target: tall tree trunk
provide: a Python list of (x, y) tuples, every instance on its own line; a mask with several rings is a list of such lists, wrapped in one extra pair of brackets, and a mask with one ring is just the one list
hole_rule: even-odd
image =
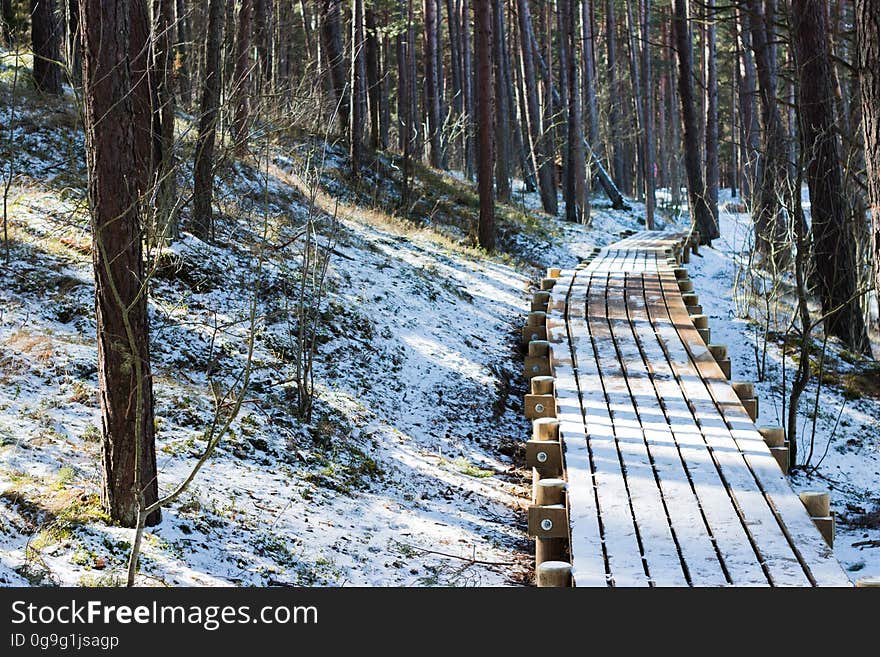
[(0, 29), (0, 37), (5, 45), (12, 46), (12, 38), (14, 23), (14, 14), (12, 0), (0, 0)]
[(493, 38), (493, 23), (492, 0), (474, 0), (474, 16), (476, 40), (477, 78), (476, 90), (477, 120), (477, 172), (480, 206), (478, 230), (479, 245), (488, 251), (494, 250), (495, 244), (493, 176), (494, 170), (494, 129), (492, 44)]
[(68, 67), (70, 77), (75, 81), (81, 81), (82, 65), (82, 47), (80, 35), (79, 18), (79, 0), (67, 0), (65, 4), (66, 6), (66, 37), (65, 57)]
[(741, 184), (743, 191), (743, 200), (748, 204), (755, 204), (755, 192), (759, 187), (761, 165), (759, 116), (756, 105), (757, 92), (756, 73), (752, 54), (750, 20), (748, 8), (737, 9), (739, 39), (738, 50), (740, 57), (740, 79), (739, 106), (743, 137), (742, 157), (743, 179)]
[(253, 0), (254, 4), (253, 11), (253, 28), (257, 57), (257, 63), (259, 64), (258, 87), (262, 91), (263, 85), (271, 81), (272, 65), (272, 41), (271, 18), (272, 0)]
[(364, 46), (364, 19), (363, 0), (352, 0), (351, 51), (351, 70), (350, 77), (351, 81), (350, 124), (349, 132), (350, 138), (350, 155), (352, 173), (356, 178), (359, 174), (360, 162), (362, 158), (362, 148), (366, 100), (365, 96), (366, 72)]
[(467, 27), (470, 23), (470, 0), (461, 0), (460, 22), (463, 27), (462, 32), (462, 77), (464, 97), (464, 108), (467, 119), (465, 123), (465, 170), (467, 178), (472, 179), (475, 173), (476, 165), (476, 143), (474, 131), (475, 103), (473, 81), (474, 77), (472, 64), (470, 31)]
[(438, 87), (437, 19), (436, 10), (436, 0), (424, 0), (423, 4), (424, 26), (424, 34), (425, 100), (427, 117), (428, 143), (429, 148), (428, 159), (431, 166), (438, 168), (442, 166), (441, 125), (440, 95)]
[(858, 290), (858, 260), (851, 212), (843, 187), (839, 145), (835, 128), (834, 101), (825, 12), (820, 0), (792, 0), (792, 12), (795, 62), (799, 86), (798, 105), (801, 140), (810, 194), (814, 260), (827, 333), (838, 337), (854, 352), (865, 352), (870, 348)]
[(233, 95), (235, 107), (233, 123), (233, 135), (236, 150), (241, 154), (247, 152), (249, 114), (250, 110), (251, 50), (251, 44), (253, 9), (253, 0), (241, 0), (237, 25), (236, 51), (233, 90)]
[(712, 222), (711, 212), (706, 202), (702, 168), (699, 129), (695, 101), (693, 69), (693, 53), (692, 40), (688, 22), (688, 0), (674, 0), (673, 28), (679, 65), (678, 84), (684, 142), (684, 154), (689, 206), (693, 224), (700, 233), (701, 241), (706, 243), (717, 228)]
[(174, 66), (173, 40), (174, 30), (175, 0), (154, 0), (154, 10), (156, 29), (155, 44), (155, 75), (157, 86), (158, 108), (160, 129), (158, 153), (157, 180), (158, 186), (155, 209), (157, 229), (165, 240), (179, 238), (179, 233), (177, 223), (173, 216), (174, 201), (176, 196), (174, 142), (175, 99), (173, 74)]
[(644, 175), (646, 206), (646, 229), (654, 229), (654, 215), (656, 203), (655, 194), (655, 160), (653, 98), (652, 62), (650, 46), (651, 41), (650, 32), (651, 0), (639, 0), (642, 72), (641, 73), (642, 87), (641, 92), (642, 100), (640, 104), (643, 114), (643, 133)]
[(202, 240), (214, 239), (214, 227), (212, 207), (215, 138), (219, 111), (221, 83), (221, 47), (223, 39), (224, 11), (224, 0), (210, 0), (209, 4), (205, 51), (204, 84), (200, 106), (199, 128), (195, 151), (194, 168), (193, 221), (193, 233)]
[[(136, 118), (133, 99), (131, 14), (138, 11), (137, 3), (108, 3), (97, 0), (82, 0), (80, 21), (83, 32), (84, 60), (84, 111), (95, 282), (99, 391), (102, 419), (103, 502), (112, 519), (127, 527), (136, 526), (139, 509), (158, 500), (146, 285), (142, 252), (142, 231), (139, 204), (141, 174), (136, 144)], [(146, 518), (147, 525), (158, 524), (161, 515), (158, 510)]]
[(33, 53), (33, 77), (36, 88), (45, 93), (56, 95), (61, 94), (61, 41), (62, 29), (56, 9), (55, 0), (30, 0), (32, 49)]
[(350, 119), (350, 112), (347, 88), (347, 75), (348, 69), (343, 52), (340, 4), (341, 0), (323, 0), (323, 13), (321, 17), (321, 26), (322, 46), (327, 58), (327, 64), (335, 97), (334, 101), (336, 105), (335, 110), (343, 133), (347, 132)]
[(577, 28), (577, 21), (580, 14), (577, 0), (562, 0), (564, 30), (560, 36), (564, 43), (565, 60), (567, 67), (568, 92), (567, 121), (567, 164), (564, 190), (566, 206), (566, 220), (574, 222), (587, 222), (589, 210), (586, 204), (584, 144), (582, 102), (579, 80), (580, 70)]
[(714, 230), (709, 240), (717, 238), (720, 233), (718, 226), (719, 146), (718, 123), (718, 85), (716, 51), (715, 0), (704, 0), (706, 12), (705, 35), (705, 42), (704, 46), (706, 77), (706, 121), (705, 125), (706, 157), (705, 163), (706, 169), (705, 181), (706, 193), (706, 201), (710, 211), (712, 224)]
[(177, 68), (176, 76), (178, 83), (178, 89), (180, 104), (185, 108), (189, 108), (192, 101), (192, 72), (190, 52), (195, 49), (192, 43), (191, 23), (190, 16), (185, 5), (185, 0), (175, 0), (175, 33), (171, 36), (175, 43), (175, 64)]
[(616, 71), (616, 26), (614, 10), (614, 0), (606, 0), (606, 40), (607, 54), (606, 59), (608, 88), (610, 96), (608, 106), (609, 132), (612, 152), (611, 165), (613, 179), (625, 188), (624, 181), (626, 177), (624, 171), (624, 153), (619, 116), (619, 107), (620, 91), (618, 87)]
[(526, 90), (525, 97), (527, 108), (527, 119), (533, 163), (538, 175), (538, 185), (544, 211), (552, 215), (557, 215), (558, 205), (551, 145), (543, 130), (538, 88), (536, 81), (535, 66), (532, 48), (532, 26), (528, 0), (518, 0), (518, 13), (523, 75)]
[(510, 130), (509, 104), (507, 100), (507, 88), (504, 77), (504, 69), (505, 47), (503, 36), (503, 12), (500, 0), (492, 0), (493, 22), (493, 38), (494, 82), (493, 89), (495, 96), (494, 116), (495, 120), (495, 141), (497, 154), (495, 160), (495, 177), (497, 197), (503, 201), (509, 201), (511, 196), (511, 166), (512, 160)]
[(367, 96), (369, 108), (369, 118), (370, 128), (369, 139), (370, 147), (374, 149), (380, 148), (381, 142), (381, 111), (380, 62), (379, 43), (375, 11), (370, 3), (365, 8), (365, 25), (366, 33), (365, 37), (367, 85)]
[(593, 33), (593, 0), (584, 0), (581, 6), (581, 26), (583, 38), (583, 57), (582, 80), (587, 130), (586, 138), (588, 143), (596, 149), (601, 156), (601, 142), (599, 138), (599, 115), (596, 84), (595, 37)]
[(400, 7), (400, 12), (407, 25), (407, 30), (399, 32), (397, 36), (398, 92), (398, 120), (399, 146), (403, 153), (403, 159), (401, 193), (401, 205), (406, 214), (409, 209), (409, 176), (412, 142), (412, 126), (413, 116), (411, 112), (412, 105), (410, 97), (412, 93), (412, 85), (409, 74), (409, 62), (412, 43), (409, 39), (410, 31), (409, 27), (412, 19), (412, 0), (401, 0)]
[(874, 271), (874, 292), (880, 296), (880, 0), (855, 0), (855, 19), (857, 39), (859, 82), (861, 92), (862, 126), (864, 138), (869, 200), (872, 229), (872, 251)]
[(785, 136), (777, 100), (774, 46), (768, 39), (768, 29), (773, 30), (766, 23), (760, 0), (748, 0), (751, 44), (755, 60), (762, 114), (764, 158), (761, 167), (761, 178), (753, 211), (757, 250), (777, 266), (787, 261), (790, 255), (790, 248), (786, 237), (787, 229), (780, 199), (788, 196), (787, 181), (788, 171)]

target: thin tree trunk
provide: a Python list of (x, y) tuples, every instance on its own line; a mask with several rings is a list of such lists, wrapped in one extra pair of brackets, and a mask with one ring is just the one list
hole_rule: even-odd
[[(131, 14), (147, 9), (137, 3), (106, 3), (99, 0), (82, 0), (80, 20), (83, 31), (84, 61), (84, 111), (95, 281), (99, 392), (102, 420), (103, 502), (112, 520), (131, 528), (138, 522), (138, 510), (158, 500), (146, 284), (144, 273), (139, 195), (142, 176), (136, 144), (137, 116), (134, 109), (132, 67)], [(147, 525), (155, 525), (162, 519), (158, 510), (146, 518)], [(140, 126), (149, 133), (149, 126)]]
[(158, 108), (160, 119), (160, 127), (157, 174), (158, 190), (155, 209), (157, 227), (163, 240), (171, 240), (179, 238), (178, 226), (173, 216), (173, 211), (176, 194), (174, 140), (175, 99), (173, 78), (174, 58), (173, 48), (175, 0), (154, 0), (154, 11), (156, 28), (155, 53)]
[(12, 0), (0, 0), (0, 28), (0, 37), (6, 46), (11, 46), (14, 22), (14, 13), (12, 4)]
[(321, 19), (322, 46), (327, 58), (327, 64), (334, 93), (335, 108), (341, 128), (344, 133), (348, 130), (350, 118), (349, 97), (347, 89), (347, 67), (343, 50), (340, 4), (341, 0), (323, 0), (323, 13)]
[(495, 96), (494, 116), (495, 120), (495, 143), (497, 154), (495, 165), (495, 177), (497, 198), (502, 201), (509, 201), (511, 196), (511, 180), (510, 165), (512, 161), (510, 138), (510, 119), (508, 111), (507, 90), (504, 79), (503, 62), (505, 55), (503, 35), (503, 13), (500, 0), (491, 0), (493, 15), (493, 44), (494, 82), (493, 89)]
[(718, 228), (712, 222), (711, 213), (706, 202), (702, 168), (698, 120), (695, 102), (692, 41), (688, 21), (688, 0), (674, 0), (673, 28), (679, 65), (678, 83), (684, 141), (684, 153), (688, 192), (689, 208), (694, 226), (700, 233), (701, 242), (707, 242)]
[(236, 52), (233, 91), (235, 107), (233, 123), (233, 135), (236, 150), (242, 155), (247, 149), (250, 102), (251, 59), (250, 55), (251, 44), (253, 9), (253, 0), (241, 0), (237, 25)]
[(494, 250), (495, 244), (493, 176), (494, 172), (494, 147), (493, 68), (492, 59), (493, 23), (492, 0), (474, 0), (474, 16), (476, 40), (477, 76), (476, 86), (478, 167), (477, 172), (480, 206), (478, 233), (478, 239), (480, 246), (488, 251)]
[(425, 100), (427, 117), (428, 143), (429, 149), (428, 158), (430, 165), (439, 169), (442, 165), (440, 99), (438, 87), (437, 21), (435, 0), (424, 0), (423, 5), (424, 27), (424, 58)]
[(568, 93), (567, 122), (567, 162), (565, 183), (566, 219), (573, 222), (587, 222), (590, 213), (586, 202), (584, 144), (582, 102), (579, 80), (579, 54), (576, 24), (580, 13), (577, 0), (562, 0), (564, 30), (562, 35), (565, 45), (565, 59), (567, 66)]
[(767, 37), (769, 27), (766, 23), (760, 0), (748, 0), (751, 44), (755, 59), (762, 113), (763, 139), (763, 158), (758, 196), (753, 212), (757, 249), (777, 267), (788, 260), (791, 251), (786, 238), (787, 229), (782, 211), (781, 199), (788, 195), (787, 182), (788, 169), (785, 148), (785, 136), (777, 100), (774, 46)]
[(61, 94), (61, 41), (62, 29), (56, 10), (55, 0), (30, 0), (31, 26), (31, 36), (33, 55), (33, 77), (36, 88), (45, 93), (56, 95)]
[(366, 72), (364, 46), (364, 19), (363, 0), (352, 0), (351, 53), (350, 57), (351, 65), (350, 80), (351, 78), (350, 125), (349, 131), (350, 139), (350, 154), (352, 174), (357, 178), (362, 157), (362, 145), (364, 130), (364, 118), (366, 101), (365, 96), (365, 84)]
[(366, 49), (367, 97), (369, 105), (369, 117), (370, 127), (369, 142), (372, 149), (379, 149), (382, 142), (381, 135), (381, 103), (379, 42), (377, 30), (375, 11), (370, 3), (365, 7)]
[(224, 8), (224, 0), (210, 0), (209, 4), (205, 51), (204, 84), (200, 106), (199, 130), (196, 145), (194, 165), (193, 233), (202, 240), (214, 239), (214, 227), (212, 207), (214, 154), (215, 142), (220, 100), (221, 80), (221, 45), (223, 40)]
[(705, 124), (706, 158), (706, 173), (705, 178), (706, 200), (711, 216), (711, 221), (715, 229), (709, 240), (719, 237), (718, 220), (719, 155), (718, 100), (718, 85), (716, 51), (715, 0), (704, 0), (706, 12), (705, 35), (705, 42), (704, 46), (706, 77), (706, 120)]
[(558, 206), (551, 145), (543, 130), (539, 101), (538, 88), (535, 77), (535, 64), (531, 45), (532, 37), (532, 26), (528, 0), (518, 0), (518, 13), (523, 75), (526, 90), (525, 97), (527, 108), (527, 119), (533, 163), (538, 175), (538, 185), (544, 211), (555, 216), (558, 211)]
[(616, 77), (616, 27), (613, 0), (606, 0), (606, 45), (607, 51), (606, 60), (609, 95), (608, 111), (609, 129), (612, 156), (611, 163), (613, 178), (619, 185), (624, 185), (625, 176), (624, 171), (624, 154), (619, 117), (619, 105), (620, 93)]
[(185, 0), (175, 0), (175, 14), (174, 33), (171, 38), (175, 44), (174, 50), (175, 62), (179, 67), (175, 76), (178, 83), (178, 91), (180, 104), (186, 108), (190, 108), (192, 101), (192, 72), (190, 64), (191, 59), (190, 52), (195, 49), (192, 39), (190, 25), (190, 17), (185, 6)]
[(462, 0), (461, 4), (462, 44), (462, 69), (465, 112), (467, 116), (465, 123), (466, 134), (465, 139), (465, 171), (468, 178), (472, 180), (476, 170), (476, 141), (474, 131), (475, 103), (473, 82), (474, 74), (472, 63), (470, 29), (466, 28), (470, 23), (470, 0)]

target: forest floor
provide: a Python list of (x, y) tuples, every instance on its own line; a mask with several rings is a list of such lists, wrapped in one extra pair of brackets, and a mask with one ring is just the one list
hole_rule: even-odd
[[(167, 493), (197, 462), (215, 411), (214, 392), (232, 389), (243, 370), (250, 331), (248, 312), (255, 293), (258, 311), (253, 374), (242, 411), (220, 446), (183, 497), (164, 511), (162, 523), (147, 530), (139, 582), (148, 585), (522, 585), (530, 581), (532, 547), (524, 529), (530, 477), (522, 465), (529, 424), (522, 416), (521, 354), (517, 340), (531, 293), (545, 266), (572, 266), (594, 246), (614, 242), (620, 230), (637, 227), (641, 206), (619, 213), (597, 196), (590, 227), (567, 224), (536, 211), (536, 195), (517, 192), (512, 203), (499, 206), (499, 253), (489, 257), (472, 245), (478, 204), (470, 183), (417, 166), (408, 219), (399, 214), (399, 160), (383, 153), (371, 160), (358, 183), (349, 179), (343, 146), (287, 131), (252, 144), (255, 155), (225, 158), (218, 167), (217, 239), (208, 245), (187, 233), (187, 210), (183, 210), (183, 238), (155, 254), (150, 303), (159, 482)], [(10, 262), (0, 267), (0, 585), (113, 585), (122, 581), (132, 531), (109, 524), (100, 507), (100, 440), (90, 243), (86, 211), (82, 132), (69, 97), (56, 104), (26, 96), (12, 101), (9, 67), (0, 65), (0, 125), (13, 128), (3, 139), (3, 161), (13, 174), (9, 197)], [(815, 473), (794, 476), (797, 488), (831, 488), (840, 525), (836, 553), (853, 576), (880, 574), (880, 402), (875, 369), (853, 362), (832, 344), (817, 414)], [(747, 215), (723, 213), (723, 239), (692, 261), (691, 269), (717, 341), (729, 344), (736, 378), (755, 379), (756, 320), (738, 318), (733, 293)], [(303, 227), (311, 211), (321, 239), (333, 241), (326, 296), (321, 305), (312, 420), (297, 417), (295, 377), (296, 311)], [(780, 402), (777, 343), (768, 345), (768, 376), (760, 385), (763, 421), (771, 422)], [(180, 116), (182, 162), (191, 160), (190, 118)], [(177, 177), (182, 190), (190, 189), (191, 167), (182, 163)], [(803, 403), (807, 430), (812, 404)]]

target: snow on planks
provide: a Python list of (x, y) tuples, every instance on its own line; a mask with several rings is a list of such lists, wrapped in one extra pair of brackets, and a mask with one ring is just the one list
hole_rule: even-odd
[(642, 232), (603, 249), (588, 266), (563, 273), (552, 292), (547, 321), (556, 381), (557, 409), (566, 462), (573, 581), (576, 586), (725, 586), (850, 586), (849, 582), (688, 316), (671, 264), (667, 264), (669, 249), (687, 249), (685, 234)]

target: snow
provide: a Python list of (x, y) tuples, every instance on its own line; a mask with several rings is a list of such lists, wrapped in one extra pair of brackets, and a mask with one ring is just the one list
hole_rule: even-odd
[[(834, 552), (852, 580), (880, 574), (880, 526), (875, 517), (880, 503), (880, 434), (877, 423), (880, 412), (880, 400), (870, 396), (850, 400), (838, 384), (822, 384), (818, 400), (812, 469), (794, 471), (791, 481), (797, 491), (818, 490), (829, 491), (837, 522)], [(750, 320), (742, 317), (742, 282), (739, 293), (734, 293), (735, 281), (742, 280), (741, 264), (750, 239), (749, 215), (725, 210), (731, 199), (729, 190), (722, 190), (719, 198), (721, 239), (715, 241), (712, 248), (701, 247), (699, 256), (693, 256), (687, 267), (703, 306), (703, 312), (709, 316), (713, 342), (727, 345), (734, 379), (754, 381), (760, 404), (759, 425), (784, 426), (783, 404), (788, 402), (782, 391), (782, 360), (779, 345), (771, 341), (767, 348), (767, 372), (764, 381), (758, 381), (758, 355), (763, 349), (761, 318)], [(798, 413), (798, 447), (801, 458), (809, 451), (817, 384), (813, 378), (803, 394)], [(839, 359), (842, 350), (835, 340), (829, 340), (829, 352)], [(777, 322), (783, 329), (789, 314), (781, 311)], [(789, 382), (795, 366), (788, 356), (787, 364)], [(841, 359), (841, 367), (846, 371), (846, 362)], [(821, 347), (821, 331), (816, 332)]]
[[(160, 488), (166, 493), (187, 475), (204, 447), (203, 431), (214, 413), (209, 378), (223, 389), (231, 387), (244, 363), (262, 197), (268, 191), (274, 240), (294, 240), (264, 263), (252, 386), (232, 430), (182, 498), (163, 511), (162, 524), (147, 530), (139, 580), (143, 585), (514, 585), (528, 582), (534, 552), (525, 530), (529, 478), (516, 457), (531, 432), (522, 412), (521, 356), (517, 344), (531, 288), (545, 266), (572, 267), (596, 246), (612, 243), (623, 229), (639, 228), (644, 205), (620, 213), (595, 195), (590, 227), (543, 216), (537, 195), (517, 186), (513, 206), (535, 217), (540, 229), (523, 228), (506, 236), (512, 256), (490, 258), (452, 238), (463, 230), (432, 219), (404, 223), (380, 205), (367, 208), (339, 174), (345, 167), (344, 151), (321, 144), (321, 230), (326, 232), (337, 201), (340, 230), (329, 273), (330, 291), (321, 309), (327, 323), (316, 363), (317, 400), (311, 424), (297, 419), (289, 380), (292, 376), (283, 290), (296, 281), (296, 233), (308, 213), (301, 166), (303, 154), (316, 147), (314, 140), (272, 145), (270, 176), (241, 161), (223, 168), (217, 188), (221, 242), (209, 246), (187, 233), (161, 255), (173, 264), (153, 279), (150, 306)], [(15, 174), (11, 199), (12, 260), (0, 273), (0, 585), (111, 585), (122, 579), (132, 531), (109, 524), (100, 512), (100, 437), (89, 237), (84, 208), (82, 136), (70, 117), (29, 102), (17, 108)], [(794, 477), (798, 489), (831, 488), (839, 522), (835, 553), (853, 576), (880, 575), (880, 529), (862, 526), (877, 505), (880, 458), (877, 399), (846, 400), (839, 387), (824, 385), (821, 394), (816, 453), (825, 457), (814, 474)], [(739, 318), (731, 291), (747, 229), (747, 216), (722, 213), (723, 238), (689, 266), (717, 341), (727, 343), (737, 378), (755, 379), (755, 325)], [(764, 422), (779, 416), (778, 349), (769, 347), (769, 380), (758, 383)], [(395, 185), (379, 177), (370, 193), (391, 194)], [(814, 393), (809, 387), (801, 410), (806, 429)], [(191, 176), (190, 164), (183, 163), (181, 181)], [(455, 206), (464, 223), (469, 208)]]

